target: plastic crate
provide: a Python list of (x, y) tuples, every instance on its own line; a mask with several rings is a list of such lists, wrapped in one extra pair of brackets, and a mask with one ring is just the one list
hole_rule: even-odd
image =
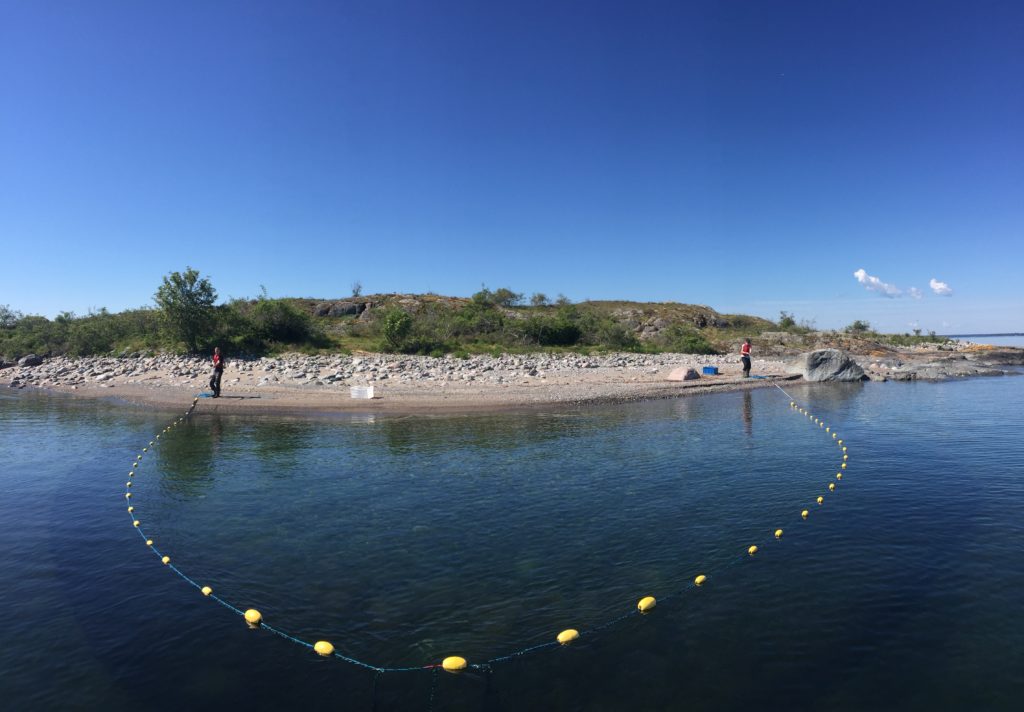
[(712, 366), (703, 366), (702, 371), (703, 375), (719, 375), (718, 367)]
[(354, 399), (374, 399), (374, 386), (350, 386), (350, 396)]

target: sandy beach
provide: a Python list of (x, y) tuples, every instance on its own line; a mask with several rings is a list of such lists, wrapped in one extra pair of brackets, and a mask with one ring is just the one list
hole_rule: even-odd
[[(641, 400), (770, 386), (775, 380), (797, 378), (787, 374), (785, 359), (754, 359), (753, 373), (766, 379), (743, 379), (738, 356), (710, 356), (673, 354), (643, 355), (625, 353), (596, 356), (539, 354), (535, 355), (475, 356), (468, 359), (380, 355), (330, 356), (286, 355), (282, 357), (227, 361), (220, 399), (204, 398), (201, 405), (206, 412), (299, 414), (336, 412), (427, 413), (477, 412), (564, 405)], [(35, 367), (14, 367), (0, 371), (0, 385), (49, 391), (171, 409), (187, 404), (195, 395), (209, 391), (209, 365), (205, 359), (164, 355), (149, 357), (109, 358), (52, 358)], [(719, 374), (683, 381), (669, 380), (673, 370), (692, 368), (699, 373), (708, 365), (718, 366)], [(351, 398), (351, 386), (372, 386), (374, 399)]]
[[(633, 401), (764, 387), (802, 378), (794, 372), (795, 354), (753, 359), (752, 374), (761, 378), (743, 378), (739, 355), (712, 355), (616, 353), (597, 355), (568, 354), (478, 355), (469, 358), (368, 354), (348, 355), (289, 355), (248, 359), (229, 359), (223, 377), (221, 398), (203, 398), (205, 411), (240, 413), (436, 413), (479, 412), (551, 406)], [(197, 395), (209, 392), (210, 363), (205, 358), (164, 354), (152, 356), (69, 358), (52, 356), (35, 365), (13, 366), (0, 370), (0, 387), (40, 390), (169, 409), (184, 405)], [(949, 350), (912, 349), (852, 355), (870, 380), (934, 380), (978, 376), (999, 376), (1009, 372), (1004, 367), (1024, 364), (1024, 350), (964, 346)], [(692, 380), (677, 380), (688, 368), (700, 375), (707, 366), (718, 367), (718, 375), (702, 375)], [(373, 399), (352, 398), (352, 386), (374, 386)]]

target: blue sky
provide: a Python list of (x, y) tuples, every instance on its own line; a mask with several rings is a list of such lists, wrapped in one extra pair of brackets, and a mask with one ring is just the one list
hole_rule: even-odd
[[(0, 0), (0, 238), (4, 251), (0, 304), (44, 315), (147, 305), (163, 274), (191, 265), (210, 277), (222, 297), (255, 296), (263, 284), (272, 296), (342, 297), (358, 279), (366, 293), (401, 291), (469, 295), (482, 285), (571, 297), (686, 302), (775, 318), (782, 309), (827, 328), (864, 318), (887, 330), (1024, 331), (1024, 301), (1019, 284), (1024, 248), (1024, 3), (1014, 2), (437, 2), (60, 2)], [(896, 287), (899, 297), (868, 289), (869, 276)], [(934, 278), (953, 292), (941, 297), (928, 286)]]

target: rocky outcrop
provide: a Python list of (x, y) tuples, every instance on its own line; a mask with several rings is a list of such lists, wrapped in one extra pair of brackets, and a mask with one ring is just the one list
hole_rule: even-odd
[(316, 305), (313, 309), (313, 315), (320, 317), (337, 317), (355, 315), (361, 314), (367, 307), (367, 302), (351, 301), (340, 301), (336, 302), (322, 302)]
[(877, 381), (946, 380), (965, 377), (1006, 375), (1015, 372), (998, 366), (1013, 366), (1024, 361), (1024, 352), (1007, 351), (992, 355), (981, 355), (973, 353), (944, 355), (939, 357), (933, 352), (923, 357), (905, 353), (902, 358), (875, 358), (861, 360), (869, 379)]
[(25, 367), (33, 367), (41, 365), (43, 362), (43, 358), (35, 354), (29, 354), (18, 360), (18, 366)]
[(801, 354), (790, 369), (791, 373), (799, 373), (805, 380), (814, 382), (831, 381), (861, 381), (867, 378), (863, 369), (846, 353), (837, 349), (820, 349), (812, 352)]
[(342, 301), (332, 305), (328, 312), (328, 316), (335, 317), (350, 315), (357, 315), (363, 312), (366, 307), (365, 303), (361, 302)]

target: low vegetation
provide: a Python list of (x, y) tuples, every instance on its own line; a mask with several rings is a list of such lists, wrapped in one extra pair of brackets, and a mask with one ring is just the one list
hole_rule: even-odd
[(362, 295), (362, 284), (353, 283), (350, 298), (332, 301), (294, 298), (271, 299), (264, 288), (256, 299), (233, 299), (216, 306), (217, 293), (209, 279), (190, 267), (167, 275), (154, 293), (154, 306), (111, 313), (104, 309), (81, 316), (66, 311), (53, 319), (26, 315), (0, 305), (0, 356), (10, 359), (27, 354), (111, 355), (157, 352), (208, 352), (216, 344), (235, 355), (255, 355), (287, 351), (318, 352), (383, 351), (428, 355), (548, 351), (598, 352), (603, 351), (669, 352), (709, 354), (733, 352), (744, 337), (754, 337), (759, 354), (777, 354), (819, 347), (830, 339), (869, 350), (880, 346), (908, 346), (945, 340), (933, 334), (878, 334), (865, 321), (855, 321), (841, 333), (815, 331), (813, 323), (798, 322), (792, 313), (781, 311), (778, 323), (752, 316), (721, 314), (703, 305), (609, 301), (572, 302), (560, 294), (553, 300), (540, 292), (527, 297), (506, 287), (492, 290), (485, 286), (468, 298), (421, 295)]

